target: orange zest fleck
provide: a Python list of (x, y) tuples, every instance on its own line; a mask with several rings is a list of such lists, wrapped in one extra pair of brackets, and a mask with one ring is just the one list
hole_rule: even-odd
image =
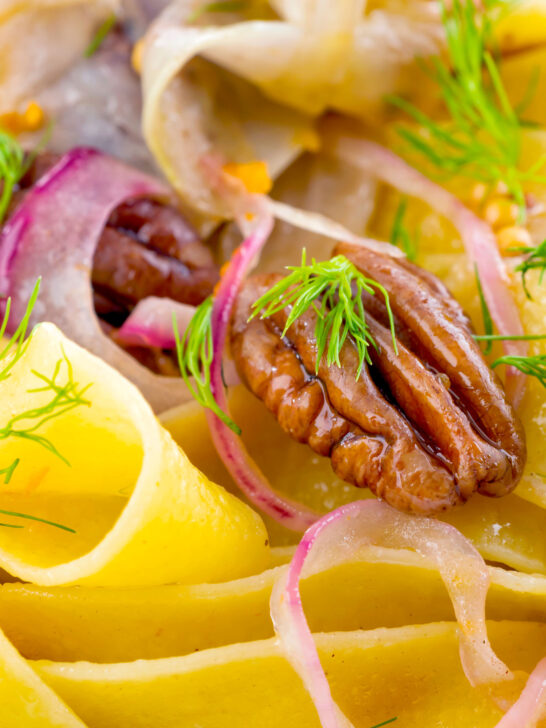
[(133, 68), (137, 73), (141, 74), (142, 64), (143, 51), (144, 43), (141, 38), (134, 46), (131, 57), (131, 63)]
[(12, 111), (0, 115), (0, 127), (10, 133), (15, 135), (27, 132), (35, 131), (44, 126), (46, 116), (43, 109), (36, 101), (30, 101), (24, 112)]
[(268, 173), (267, 163), (263, 161), (254, 161), (249, 163), (228, 163), (223, 166), (223, 172), (228, 175), (237, 179), (243, 184), (247, 192), (251, 194), (268, 194), (272, 187), (272, 182)]

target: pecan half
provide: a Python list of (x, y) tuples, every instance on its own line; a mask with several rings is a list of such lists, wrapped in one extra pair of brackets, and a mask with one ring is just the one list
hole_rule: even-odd
[[(113, 211), (100, 238), (94, 256), (92, 274), (95, 308), (105, 332), (117, 342), (116, 331), (139, 301), (149, 296), (167, 297), (182, 303), (198, 306), (211, 292), (220, 275), (210, 250), (200, 239), (196, 231), (176, 208), (158, 201), (142, 198), (125, 202)], [(38, 155), (20, 182), (13, 201), (14, 207), (32, 186), (58, 162), (60, 155), (45, 152)], [(154, 371), (172, 376), (178, 369), (172, 357), (158, 350), (154, 351), (138, 347), (124, 347), (137, 359)]]
[(130, 310), (139, 301), (149, 296), (167, 297), (180, 302), (196, 305), (202, 302), (211, 292), (218, 278), (218, 269), (209, 250), (199, 239), (196, 232), (175, 208), (149, 199), (141, 199), (124, 203), (113, 212), (103, 232), (96, 250), (93, 263), (92, 279), (95, 291)]
[(513, 490), (521, 475), (525, 459), (525, 442), (522, 427), (506, 399), (500, 382), (488, 367), (472, 337), (470, 323), (458, 304), (436, 278), (409, 263), (345, 244), (334, 251), (347, 257), (365, 274), (387, 288), (396, 321), (398, 354), (394, 351), (384, 305), (377, 296), (365, 296), (367, 320), (378, 349), (369, 348), (373, 364), (365, 367), (357, 380), (358, 357), (355, 345), (348, 340), (341, 349), (340, 366), (328, 366), (324, 356), (315, 375), (317, 348), (315, 337), (316, 314), (310, 309), (281, 337), (289, 312), (289, 307), (266, 319), (248, 321), (253, 303), (280, 278), (276, 276), (256, 276), (246, 282), (237, 300), (231, 327), (231, 349), (241, 377), (277, 418), (282, 428), (298, 441), (307, 443), (315, 452), (331, 458), (333, 469), (341, 478), (357, 486), (366, 487), (398, 509), (421, 514), (434, 514), (465, 502), (474, 491), (497, 497)]

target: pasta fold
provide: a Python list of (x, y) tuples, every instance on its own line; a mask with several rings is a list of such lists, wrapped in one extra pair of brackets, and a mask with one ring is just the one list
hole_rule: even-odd
[[(154, 725), (170, 728), (197, 725), (201, 728), (319, 728), (316, 711), (300, 680), (283, 657), (275, 640), (232, 645), (177, 658), (102, 665), (87, 663), (31, 663), (45, 681), (93, 728), (131, 728)], [(460, 666), (456, 626), (450, 622), (361, 632), (317, 634), (316, 642), (337, 703), (357, 728), (367, 728), (396, 717), (399, 725), (409, 728), (437, 725), (452, 728), (493, 728), (503, 713), (480, 690), (471, 688)], [(546, 631), (546, 624), (502, 622), (488, 625), (494, 649), (516, 670), (530, 671), (542, 655)]]
[(0, 383), (0, 395), (8, 421), (0, 431), (0, 464), (17, 464), (1, 488), (0, 566), (15, 577), (41, 585), (78, 583), (122, 586), (224, 580), (256, 572), (269, 564), (268, 538), (260, 517), (197, 470), (154, 417), (152, 410), (135, 387), (104, 362), (65, 338), (53, 324), (39, 324), (8, 375)]
[(19, 654), (0, 631), (0, 725), (5, 727), (30, 728), (86, 728), (74, 714), (36, 674), (32, 668)]
[[(267, 475), (274, 488), (318, 511), (326, 512), (351, 501), (372, 497), (369, 491), (356, 488), (336, 478), (328, 459), (313, 455), (307, 446), (296, 442), (283, 432), (278, 424), (261, 403), (240, 385), (231, 392), (230, 407), (234, 418), (242, 428), (244, 441), (255, 460)], [(501, 499), (494, 499), (476, 495), (465, 506), (450, 513), (446, 518), (474, 543), (485, 558), (506, 564), (522, 571), (546, 574), (546, 509), (537, 497), (532, 503), (528, 495), (530, 483), (534, 484), (535, 495), (540, 492), (541, 477), (531, 476), (544, 454), (543, 449), (536, 447), (530, 454), (530, 461), (523, 481), (513, 494)], [(211, 478), (229, 488), (234, 487), (230, 478), (217, 457), (211, 455), (212, 447), (204, 415), (198, 405), (190, 403), (163, 414), (161, 420), (184, 449), (191, 461)], [(529, 416), (522, 418), (531, 434), (536, 433), (538, 443), (542, 429), (536, 408), (545, 397), (542, 393), (536, 391), (528, 397)], [(277, 523), (265, 517), (273, 545), (283, 545), (297, 542), (297, 534), (289, 532)], [(278, 452), (284, 452), (284, 458), (275, 457)]]
[[(273, 584), (281, 575), (283, 566), (259, 574), (220, 584), (178, 585), (137, 588), (39, 587), (27, 584), (6, 584), (0, 588), (0, 626), (25, 657), (69, 662), (82, 660), (105, 663), (179, 656), (230, 644), (266, 639), (274, 635), (269, 613), (269, 601)], [(451, 603), (438, 573), (413, 552), (369, 548), (365, 561), (348, 563), (308, 578), (302, 582), (302, 595), (305, 612), (313, 632), (346, 631), (421, 624), (454, 619)], [(546, 578), (490, 567), (491, 586), (488, 593), (487, 617), (496, 620), (546, 621)]]
[(143, 130), (150, 148), (171, 183), (194, 209), (216, 217), (231, 217), (231, 210), (211, 180), (210, 167), (219, 161), (244, 163), (256, 159), (266, 161), (273, 180), (305, 149), (316, 150), (317, 139), (311, 120), (330, 106), (366, 116), (382, 106), (384, 94), (399, 87), (402, 73), (416, 58), (436, 52), (441, 43), (440, 15), (426, 3), (414, 2), (383, 7), (365, 13), (362, 0), (348, 0), (334, 4), (307, 2), (294, 10), (293, 3), (272, 2), (274, 13), (266, 4), (248, 3), (242, 13), (203, 13), (196, 18), (194, 2), (174, 0), (148, 32), (139, 62), (144, 90)]

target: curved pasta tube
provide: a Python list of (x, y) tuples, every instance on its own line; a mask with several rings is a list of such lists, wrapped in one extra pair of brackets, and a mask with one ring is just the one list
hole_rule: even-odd
[(223, 580), (248, 574), (267, 566), (269, 558), (267, 537), (261, 517), (199, 472), (154, 417), (152, 410), (135, 387), (109, 366), (64, 337), (51, 323), (37, 326), (22, 354), (0, 386), (4, 412), (15, 416), (0, 429), (0, 463), (18, 463), (0, 492), (3, 525), (0, 529), (0, 566), (19, 579), (43, 585), (78, 583), (98, 585), (139, 585)]

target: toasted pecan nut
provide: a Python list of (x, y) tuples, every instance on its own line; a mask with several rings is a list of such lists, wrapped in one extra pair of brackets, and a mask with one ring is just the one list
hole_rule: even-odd
[[(290, 309), (284, 309), (270, 318), (248, 320), (254, 302), (277, 281), (279, 276), (258, 276), (247, 281), (237, 299), (231, 329), (231, 349), (242, 379), (273, 413), (286, 432), (321, 455), (330, 457), (336, 474), (359, 487), (366, 487), (398, 509), (419, 514), (435, 514), (466, 501), (474, 491), (500, 496), (515, 487), (525, 461), (525, 444), (522, 429), (493, 373), (489, 369), (472, 337), (467, 317), (439, 282), (411, 265), (366, 251), (366, 255), (382, 258), (374, 263), (360, 260), (358, 249), (339, 249), (371, 277), (386, 286), (401, 332), (395, 354), (389, 329), (380, 321), (384, 313), (374, 300), (377, 316), (367, 308), (367, 322), (379, 349), (370, 351), (373, 362), (356, 380), (359, 361), (355, 346), (348, 340), (341, 349), (340, 366), (327, 366), (324, 356), (315, 375), (317, 348), (315, 337), (316, 315), (312, 309), (296, 320), (285, 336), (280, 338)], [(420, 327), (415, 326), (405, 307), (419, 304)], [(484, 409), (488, 400), (502, 422), (492, 422)], [(439, 347), (444, 353), (421, 356), (427, 344), (431, 348)], [(469, 396), (461, 382), (480, 388), (479, 392)], [(390, 277), (379, 269), (382, 265), (398, 269)], [(405, 298), (399, 289), (402, 285), (414, 291)], [(452, 365), (441, 367), (443, 359), (450, 359)], [(430, 341), (422, 333), (428, 330)], [(462, 371), (457, 378), (457, 365)]]
[[(109, 225), (104, 230), (99, 241), (93, 261), (92, 281), (96, 291), (131, 310), (139, 301), (149, 296), (167, 297), (180, 302), (197, 305), (209, 295), (218, 277), (218, 271), (211, 258), (206, 266), (191, 268), (177, 258), (162, 254), (127, 231)], [(209, 255), (209, 251), (200, 244)]]
[[(198, 305), (211, 293), (219, 277), (219, 271), (209, 248), (203, 244), (195, 230), (177, 208), (162, 202), (145, 198), (125, 201), (113, 211), (99, 240), (93, 261), (92, 278), (95, 308), (105, 332), (151, 370), (172, 376), (180, 373), (173, 357), (158, 350), (153, 351), (142, 347), (127, 347), (116, 338), (117, 329), (139, 301), (149, 296), (167, 297), (183, 303)], [(12, 202), (12, 211), (23, 198), (30, 188), (58, 162), (62, 155), (42, 151), (34, 160), (20, 181)]]
[[(120, 308), (127, 314), (134, 305), (147, 296), (169, 297), (180, 302), (196, 305), (202, 302), (211, 292), (220, 274), (209, 249), (203, 243), (194, 229), (177, 208), (158, 201), (144, 198), (125, 201), (113, 211), (98, 243), (93, 262), (92, 280), (96, 293), (99, 314), (120, 314)], [(36, 157), (20, 182), (15, 202), (59, 161), (61, 155), (44, 152)]]
[(346, 256), (363, 272), (382, 284), (390, 293), (391, 305), (397, 318), (411, 335), (412, 349), (419, 358), (437, 371), (448, 376), (453, 399), (470, 419), (474, 428), (484, 440), (488, 440), (504, 453), (511, 467), (511, 477), (479, 485), (479, 491), (487, 495), (500, 496), (512, 491), (522, 475), (526, 454), (523, 428), (513, 409), (507, 400), (502, 385), (497, 376), (488, 366), (472, 336), (472, 331), (459, 305), (448, 293), (448, 298), (432, 288), (417, 267), (406, 263), (401, 264), (385, 255), (371, 254), (363, 248), (347, 245), (338, 245), (335, 252)]

